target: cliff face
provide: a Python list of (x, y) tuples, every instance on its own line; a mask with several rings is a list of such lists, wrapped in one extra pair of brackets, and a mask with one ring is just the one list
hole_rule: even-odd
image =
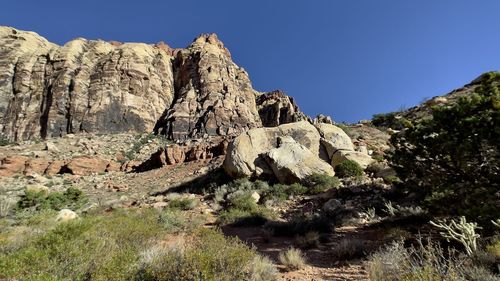
[[(233, 62), (229, 52), (215, 34), (198, 36), (188, 48), (174, 50), (163, 44), (152, 45), (137, 43), (106, 42), (97, 40), (76, 39), (61, 46), (55, 45), (33, 32), (20, 31), (9, 27), (0, 27), (0, 137), (12, 140), (21, 140), (61, 136), (71, 133), (86, 132), (93, 133), (154, 132), (165, 134), (176, 141), (194, 137), (221, 135), (232, 135), (249, 129), (263, 126), (262, 115), (266, 124), (278, 124), (301, 119), (303, 115), (290, 98), (284, 97), (266, 99), (266, 108), (272, 109), (289, 108), (293, 111), (281, 110), (282, 114), (266, 114), (256, 103), (257, 98), (263, 96), (253, 89), (247, 73)], [(268, 120), (274, 116), (280, 120)]]

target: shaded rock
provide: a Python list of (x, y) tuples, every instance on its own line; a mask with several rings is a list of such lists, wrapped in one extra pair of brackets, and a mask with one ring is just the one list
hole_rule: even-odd
[(271, 149), (266, 155), (266, 159), (271, 167), (277, 179), (282, 183), (291, 184), (289, 183), (301, 182), (314, 173), (325, 174), (329, 176), (334, 176), (334, 172), (333, 167), (313, 153), (304, 146), (298, 143), (292, 137), (281, 137), (278, 139), (280, 143), (278, 148)]
[(186, 157), (185, 153), (185, 149), (180, 146), (176, 144), (170, 146), (168, 146), (164, 149), (166, 156), (166, 161), (164, 162), (160, 160), (162, 166), (166, 164), (171, 165), (177, 164), (179, 163), (183, 163)]
[(284, 124), (307, 120), (307, 116), (299, 110), (297, 105), (292, 97), (287, 96), (284, 92), (278, 90), (266, 93), (257, 96), (256, 103), (260, 118), (264, 127), (275, 127)]
[(343, 205), (342, 204), (339, 200), (335, 199), (329, 199), (323, 206), (322, 208), (324, 212), (331, 216), (335, 216), (336, 215), (343, 209)]
[(61, 173), (61, 172), (63, 169), (63, 168), (67, 163), (66, 161), (62, 160), (55, 160), (51, 162), (45, 171), (45, 174), (49, 176), (52, 176)]
[(366, 169), (371, 163), (376, 162), (368, 155), (360, 152), (354, 151), (339, 150), (332, 155), (332, 160), (331, 165), (334, 167), (343, 162), (347, 160), (351, 160), (356, 162), (357, 163), (364, 169)]

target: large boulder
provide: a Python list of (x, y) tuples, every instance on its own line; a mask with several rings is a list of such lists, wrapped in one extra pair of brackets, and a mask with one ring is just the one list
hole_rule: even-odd
[(244, 177), (274, 177), (274, 172), (268, 164), (265, 158), (265, 154), (274, 148), (278, 148), (278, 137), (290, 136), (298, 143), (306, 148), (314, 155), (320, 156), (325, 152), (321, 150), (320, 141), (320, 135), (314, 126), (305, 121), (286, 124), (271, 128), (259, 128), (250, 130), (241, 134), (230, 143), (223, 166), (226, 172), (233, 177), (237, 178)]
[(81, 157), (76, 157), (72, 159), (66, 166), (68, 172), (74, 175), (89, 175), (95, 173), (105, 173), (106, 169), (110, 162), (109, 161), (94, 157), (83, 156)]
[(351, 151), (355, 149), (349, 136), (340, 128), (334, 125), (330, 124), (322, 123), (315, 124), (315, 125), (319, 132), (322, 138), (321, 141), (322, 144), (325, 148), (330, 159), (337, 150), (347, 150)]
[(276, 177), (281, 183), (288, 183), (301, 182), (307, 179), (311, 175), (315, 173), (324, 174), (331, 176), (334, 176), (334, 171), (331, 165), (319, 158), (318, 155), (314, 154), (306, 147), (298, 143), (291, 137), (278, 137), (279, 147), (272, 149), (266, 154), (266, 158)]

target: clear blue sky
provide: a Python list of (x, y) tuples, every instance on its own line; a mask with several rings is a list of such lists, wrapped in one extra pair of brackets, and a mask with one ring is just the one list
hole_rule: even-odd
[(396, 110), (403, 106), (409, 107), (417, 104), (427, 97), (444, 94), (469, 82), (483, 72), (500, 69), (500, 1), (472, 0), (416, 0), (412, 1), (394, 0), (324, 0), (320, 1), (268, 0), (239, 1), (235, 0), (164, 1), (88, 0), (74, 1), (64, 0), (5, 0), (0, 11), (0, 24), (37, 32), (51, 41), (60, 44), (77, 37), (97, 39), (154, 43), (162, 40), (174, 47), (185, 47), (200, 33), (215, 32), (230, 50), (236, 63), (245, 68), (249, 73), (255, 89), (262, 91), (281, 89), (296, 98), (302, 110), (311, 116), (320, 113), (330, 114), (336, 121), (353, 121), (370, 118), (372, 114)]

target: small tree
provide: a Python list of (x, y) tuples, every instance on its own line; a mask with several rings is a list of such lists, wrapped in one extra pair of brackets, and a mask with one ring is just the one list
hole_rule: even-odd
[[(495, 219), (500, 210), (500, 202), (494, 195), (500, 188), (500, 73), (488, 73), (483, 76), (479, 85), (474, 88), (474, 92), (449, 105), (432, 108), (432, 116), (418, 120), (401, 132), (392, 136), (391, 141), (395, 149), (390, 158), (399, 176), (408, 186), (415, 187), (417, 191), (424, 192), (429, 209), (438, 213), (456, 215), (463, 215), (482, 224), (491, 226), (490, 220)], [(453, 202), (453, 208), (449, 208), (449, 202)]]

